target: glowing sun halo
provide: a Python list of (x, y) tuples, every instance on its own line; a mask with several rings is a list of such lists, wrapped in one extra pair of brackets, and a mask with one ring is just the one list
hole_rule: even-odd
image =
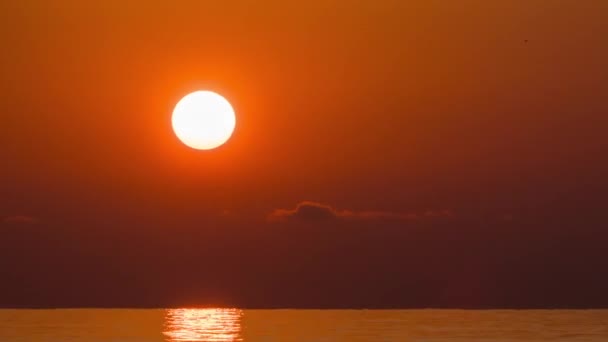
[(216, 148), (225, 143), (231, 136), (234, 130), (236, 121), (234, 111), (231, 105), (225, 98), (218, 94), (210, 91), (197, 91), (187, 95), (180, 100), (175, 107), (172, 117), (172, 123), (173, 129), (178, 138), (186, 145), (192, 148), (202, 150), (207, 150)]

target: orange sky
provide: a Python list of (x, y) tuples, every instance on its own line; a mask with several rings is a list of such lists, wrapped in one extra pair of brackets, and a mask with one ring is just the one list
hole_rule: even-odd
[[(590, 228), (606, 226), (600, 215), (605, 209), (608, 142), (605, 133), (608, 128), (608, 2), (603, 0), (569, 1), (311, 1), (292, 3), (273, 1), (128, 1), (19, 1), (0, 3), (0, 39), (4, 48), (0, 58), (0, 150), (2, 154), (0, 216), (7, 222), (17, 215), (32, 218), (40, 225), (75, 231), (90, 225), (120, 236), (126, 229), (163, 234), (180, 229), (212, 229), (200, 222), (215, 222), (238, 230), (265, 227), (267, 216), (276, 210), (293, 210), (299, 202), (307, 200), (354, 212), (354, 217), (406, 217), (441, 211), (476, 221), (518, 218), (530, 226), (558, 212), (566, 221), (587, 216)], [(199, 88), (219, 92), (232, 102), (238, 117), (234, 137), (220, 149), (204, 152), (191, 150), (180, 143), (171, 131), (170, 116), (174, 105), (184, 95)]]

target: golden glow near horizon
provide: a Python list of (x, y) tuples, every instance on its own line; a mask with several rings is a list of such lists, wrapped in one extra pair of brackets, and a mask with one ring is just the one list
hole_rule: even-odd
[(241, 319), (244, 311), (238, 309), (232, 309), (211, 308), (207, 309), (167, 309), (165, 317), (164, 330), (163, 334), (168, 337), (170, 342), (199, 341), (212, 341), (216, 342), (229, 341), (241, 341)]
[(225, 98), (218, 94), (210, 91), (197, 91), (183, 97), (177, 104), (173, 112), (172, 120), (172, 124), (174, 131), (177, 136), (183, 143), (192, 148), (202, 150), (214, 149), (225, 143), (231, 136), (234, 130), (236, 121), (234, 111), (231, 105)]

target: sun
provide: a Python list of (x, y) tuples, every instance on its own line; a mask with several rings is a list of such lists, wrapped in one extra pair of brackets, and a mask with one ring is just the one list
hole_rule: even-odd
[(229, 102), (222, 96), (212, 91), (196, 91), (185, 96), (178, 102), (173, 111), (172, 120), (173, 129), (178, 138), (186, 145), (194, 149), (201, 150), (207, 150), (217, 148), (226, 142), (231, 136), (234, 130), (236, 122), (235, 114), (233, 109)]

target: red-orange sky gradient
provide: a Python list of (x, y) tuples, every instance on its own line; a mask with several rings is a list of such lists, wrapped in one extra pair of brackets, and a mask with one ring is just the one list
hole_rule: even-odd
[[(603, 0), (569, 1), (391, 1), (176, 1), (28, 1), (0, 3), (0, 116), (0, 306), (137, 306), (204, 305), (340, 307), (471, 306), (607, 306), (608, 229), (608, 2)], [(225, 95), (235, 109), (238, 124), (230, 141), (214, 151), (196, 151), (181, 144), (171, 129), (171, 111), (182, 96), (203, 88)]]

